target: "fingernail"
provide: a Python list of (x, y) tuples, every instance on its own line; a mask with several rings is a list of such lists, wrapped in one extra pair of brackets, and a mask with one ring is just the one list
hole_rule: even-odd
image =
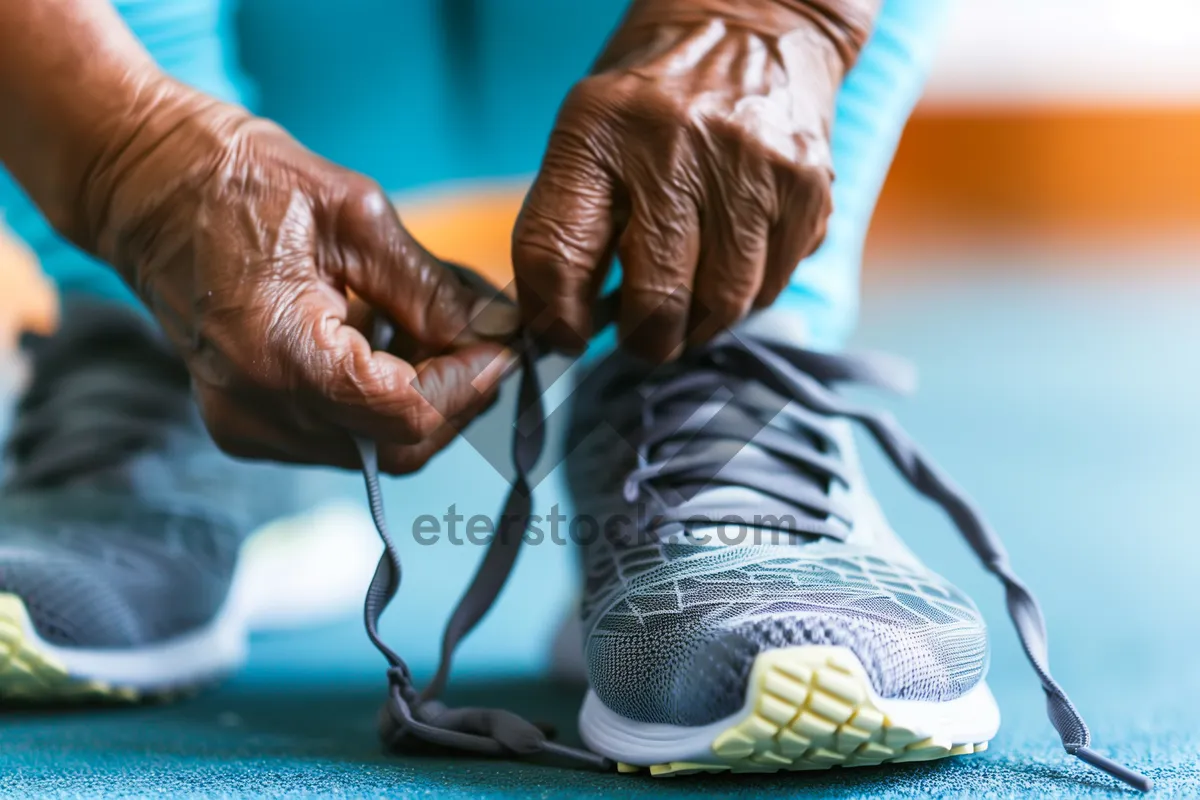
[(506, 378), (519, 370), (521, 363), (521, 359), (519, 354), (513, 350), (505, 349), (500, 359), (502, 361), (501, 378)]
[(518, 354), (505, 347), (472, 382), (477, 391), (485, 392), (491, 389), (494, 385), (510, 375), (518, 368), (520, 360)]
[(479, 337), (487, 339), (505, 339), (514, 335), (520, 327), (520, 311), (516, 306), (504, 299), (498, 298), (489, 298), (478, 301), (472, 311), (470, 326), (471, 331)]

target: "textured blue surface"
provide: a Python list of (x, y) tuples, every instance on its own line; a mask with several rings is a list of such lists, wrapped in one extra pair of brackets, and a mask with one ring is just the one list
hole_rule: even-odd
[[(1010, 547), (1015, 565), (1044, 601), (1056, 673), (1093, 726), (1097, 747), (1144, 770), (1158, 782), (1158, 797), (1200, 795), (1200, 672), (1196, 668), (1200, 617), (1194, 567), (1200, 557), (1199, 427), (1195, 422), (1200, 403), (1199, 283), (1124, 285), (1012, 279), (891, 291), (868, 306), (860, 342), (916, 358), (924, 385), (917, 398), (891, 403), (909, 428), (982, 504)], [(315, 631), (256, 640), (249, 669), (226, 687), (176, 707), (0, 716), (0, 793), (15, 795), (420, 795), (441, 796), (685, 794), (853, 797), (1123, 795), (1113, 782), (1063, 755), (1044, 716), (1041, 696), (1005, 617), (999, 591), (933, 509), (911, 496), (868, 449), (868, 465), (890, 519), (920, 555), (975, 597), (991, 624), (995, 651), (989, 680), (1004, 712), (1004, 726), (987, 754), (943, 763), (813, 774), (660, 782), (515, 764), (381, 755), (375, 740), (374, 716), (383, 686), (382, 661), (369, 650), (356, 620)], [(527, 549), (499, 606), (462, 651), (456, 691), (464, 702), (501, 703), (562, 726), (564, 738), (573, 739), (578, 695), (538, 680), (550, 635), (569, 604), (574, 579), (570, 552), (548, 545)], [(479, 553), (476, 547), (419, 546), (402, 536), (408, 580), (385, 631), (421, 671), (430, 669), (442, 621)], [(399, 531), (419, 513), (441, 513), (455, 500), (461, 513), (495, 513), (504, 484), (471, 448), (458, 445), (419, 477), (389, 484), (389, 499)], [(538, 494), (543, 509), (553, 503), (560, 488), (552, 476)]]

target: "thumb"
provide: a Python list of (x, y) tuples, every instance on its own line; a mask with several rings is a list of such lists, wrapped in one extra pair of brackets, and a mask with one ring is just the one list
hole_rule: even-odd
[(340, 219), (344, 251), (342, 256), (347, 286), (375, 309), (385, 314), (417, 344), (432, 352), (442, 352), (454, 346), (483, 341), (505, 341), (515, 336), (521, 319), (515, 306), (482, 278), (463, 267), (448, 264), (435, 257), (409, 234), (383, 192), (374, 186), (357, 197), (348, 198)]

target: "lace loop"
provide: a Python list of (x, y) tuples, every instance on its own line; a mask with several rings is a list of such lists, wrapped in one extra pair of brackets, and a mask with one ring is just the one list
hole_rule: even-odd
[[(379, 481), (377, 447), (372, 441), (356, 437), (372, 519), (385, 547), (364, 603), (364, 621), (368, 636), (388, 661), (388, 697), (379, 717), (379, 734), (385, 746), (394, 750), (421, 744), (487, 756), (526, 757), (541, 754), (556, 756), (591, 768), (610, 769), (611, 761), (596, 754), (551, 742), (541, 728), (510, 712), (501, 709), (451, 708), (436, 700), (446, 685), (456, 647), (489, 609), (511, 573), (531, 512), (531, 491), (525, 476), (535, 467), (544, 445), (544, 410), (536, 368), (539, 352), (527, 336), (520, 354), (523, 371), (512, 450), (517, 477), (510, 490), (496, 534), (479, 567), (445, 629), (439, 666), (435, 676), (425, 690), (417, 691), (406, 663), (383, 642), (378, 630), (378, 620), (399, 589), (401, 574), (400, 558), (388, 531)], [(372, 342), (377, 349), (386, 349), (393, 332), (385, 322), (377, 322)]]

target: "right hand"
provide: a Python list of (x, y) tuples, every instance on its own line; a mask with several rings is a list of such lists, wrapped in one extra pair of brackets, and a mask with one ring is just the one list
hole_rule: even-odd
[(526, 198), (513, 235), (513, 264), (528, 329), (562, 351), (579, 352), (594, 332), (593, 304), (605, 283), (614, 253), (622, 263), (617, 341), (629, 351), (655, 363), (670, 360), (739, 322), (751, 309), (768, 307), (784, 290), (799, 263), (821, 245), (831, 211), (833, 171), (831, 133), (838, 89), (870, 32), (878, 0), (635, 0), (589, 75), (572, 89), (559, 112), (539, 173)]
[[(514, 355), (503, 345), (516, 330), (519, 315), (507, 301), (474, 287), (421, 247), (405, 230), (383, 191), (374, 182), (316, 156), (275, 125), (162, 77), (142, 93), (145, 100), (114, 137), (110, 132), (82, 185), (80, 225), (68, 234), (117, 268), (154, 314), (186, 362), (204, 421), (218, 445), (235, 456), (358, 467), (349, 433), (378, 441), (381, 469), (395, 473), (416, 471), (491, 402)], [(367, 337), (372, 313), (383, 313), (396, 325), (398, 343), (389, 353), (373, 351)]]

